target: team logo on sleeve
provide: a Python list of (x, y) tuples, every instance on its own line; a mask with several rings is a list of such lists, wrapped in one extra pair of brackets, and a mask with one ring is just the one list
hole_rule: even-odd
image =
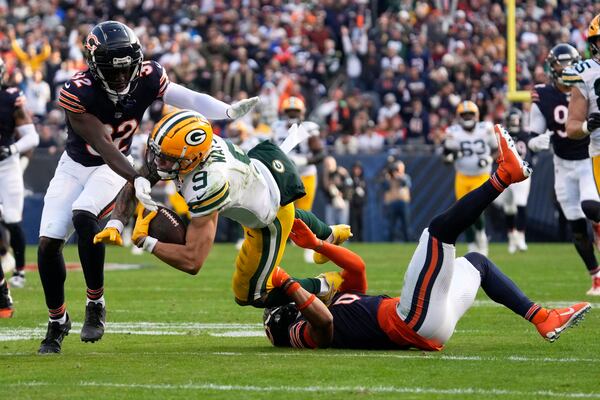
[(190, 131), (185, 137), (185, 141), (188, 145), (195, 146), (202, 144), (206, 139), (207, 135), (205, 131), (201, 129), (197, 129)]
[(283, 163), (280, 160), (276, 159), (272, 161), (272, 166), (274, 170), (280, 173), (282, 173), (285, 171), (285, 167)]

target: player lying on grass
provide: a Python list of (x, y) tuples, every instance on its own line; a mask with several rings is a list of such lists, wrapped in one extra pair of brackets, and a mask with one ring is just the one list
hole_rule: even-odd
[(541, 336), (550, 341), (556, 340), (563, 330), (578, 322), (590, 308), (590, 303), (578, 303), (568, 308), (548, 310), (533, 302), (486, 257), (478, 253), (469, 253), (463, 257), (456, 258), (454, 244), (457, 238), (503, 190), (511, 184), (527, 179), (531, 171), (527, 163), (521, 160), (509, 135), (499, 124), (495, 128), (499, 143), (498, 168), (488, 181), (456, 202), (451, 208), (433, 219), (423, 233), (406, 272), (401, 297), (366, 296), (367, 283), (364, 263), (360, 257), (345, 248), (332, 246), (319, 240), (299, 221), (295, 221), (290, 237), (299, 245), (324, 254), (343, 269), (341, 276), (343, 280), (329, 307), (299, 286), (285, 271), (279, 268), (273, 273), (273, 285), (285, 291), (295, 303), (265, 310), (264, 323), (268, 337), (275, 346), (358, 348), (370, 349), (415, 347), (424, 350), (441, 350), (450, 338), (458, 321), (473, 304), (478, 288), (482, 287), (488, 296), (534, 324)]
[[(200, 114), (185, 109), (165, 115), (155, 126), (148, 141), (147, 164), (148, 177), (154, 183), (160, 179), (174, 179), (180, 192), (187, 202), (191, 216), (184, 245), (162, 242), (148, 235), (149, 224), (156, 212), (143, 216), (141, 209), (132, 236), (132, 241), (174, 268), (196, 275), (212, 249), (217, 227), (217, 217), (221, 215), (240, 223), (244, 228), (244, 241), (236, 259), (233, 280), (233, 290), (237, 304), (260, 307), (276, 305), (280, 299), (288, 301), (285, 296), (277, 295), (275, 299), (269, 296), (272, 289), (271, 274), (280, 261), (295, 217), (301, 212), (295, 211), (293, 201), (304, 196), (304, 187), (293, 164), (279, 147), (269, 142), (263, 142), (246, 153), (230, 142), (213, 134), (211, 124)], [(120, 235), (124, 224), (134, 211), (134, 185), (127, 183), (117, 199), (114, 213), (106, 228), (95, 236), (94, 242), (122, 244)], [(301, 213), (320, 238), (340, 243), (351, 235), (348, 225), (331, 227), (319, 221), (310, 212)], [(303, 282), (309, 291), (327, 296), (333, 286), (324, 279), (309, 279)]]

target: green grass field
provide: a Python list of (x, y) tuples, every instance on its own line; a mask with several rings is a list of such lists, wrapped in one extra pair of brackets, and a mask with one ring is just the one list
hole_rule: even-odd
[[(67, 279), (67, 306), (75, 326), (63, 344), (63, 355), (39, 356), (35, 353), (44, 334), (47, 319), (42, 290), (37, 273), (28, 273), (27, 288), (12, 290), (17, 312), (11, 320), (0, 320), (0, 387), (9, 399), (219, 398), (224, 399), (284, 398), (288, 399), (329, 398), (352, 399), (375, 398), (445, 399), (482, 398), (516, 399), (537, 398), (600, 398), (598, 387), (600, 312), (592, 310), (581, 325), (565, 332), (557, 342), (550, 344), (541, 339), (531, 324), (488, 300), (481, 291), (475, 305), (459, 323), (455, 335), (442, 353), (428, 353), (417, 351), (381, 351), (297, 350), (272, 348), (261, 330), (262, 310), (239, 307), (234, 303), (230, 283), (236, 251), (232, 245), (217, 245), (199, 275), (190, 276), (168, 267), (149, 255), (131, 256), (128, 249), (109, 248), (106, 262), (143, 264), (142, 269), (106, 271), (107, 332), (102, 340), (94, 344), (80, 342), (79, 335), (84, 309), (85, 287), (81, 271), (69, 271)], [(508, 255), (504, 245), (492, 245), (491, 257), (533, 300), (547, 305), (560, 306), (581, 300), (595, 301), (584, 295), (590, 283), (573, 247), (567, 244), (533, 244), (528, 253)], [(399, 294), (406, 265), (415, 245), (352, 244), (352, 248), (367, 261), (370, 293)], [(304, 265), (299, 248), (289, 247), (283, 265), (296, 276), (314, 275), (334, 266)], [(67, 261), (77, 261), (76, 247), (69, 247), (65, 252)], [(28, 248), (28, 261), (35, 262), (35, 248)], [(460, 245), (457, 253), (465, 251)]]

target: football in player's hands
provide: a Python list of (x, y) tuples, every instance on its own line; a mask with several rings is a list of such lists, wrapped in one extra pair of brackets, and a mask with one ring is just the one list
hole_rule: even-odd
[(599, 128), (600, 128), (600, 113), (596, 112), (597, 113), (592, 113), (588, 116), (587, 121), (587, 128), (589, 132), (592, 132)]
[[(173, 211), (160, 205), (158, 208), (157, 214), (151, 221), (149, 225), (148, 235), (155, 238), (161, 242), (185, 245), (186, 226), (179, 216)], [(142, 216), (145, 216), (151, 211), (145, 209)]]

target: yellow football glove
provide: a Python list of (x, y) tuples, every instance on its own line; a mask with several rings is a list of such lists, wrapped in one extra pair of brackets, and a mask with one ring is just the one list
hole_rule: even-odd
[(107, 227), (93, 237), (93, 244), (102, 243), (121, 246), (123, 245), (123, 241), (119, 232), (117, 228), (111, 227)]
[(143, 217), (144, 207), (140, 207), (138, 210), (137, 217), (134, 229), (132, 235), (132, 240), (137, 246), (139, 241), (148, 236), (149, 225), (152, 219), (157, 215), (157, 211), (152, 211), (147, 215)]

